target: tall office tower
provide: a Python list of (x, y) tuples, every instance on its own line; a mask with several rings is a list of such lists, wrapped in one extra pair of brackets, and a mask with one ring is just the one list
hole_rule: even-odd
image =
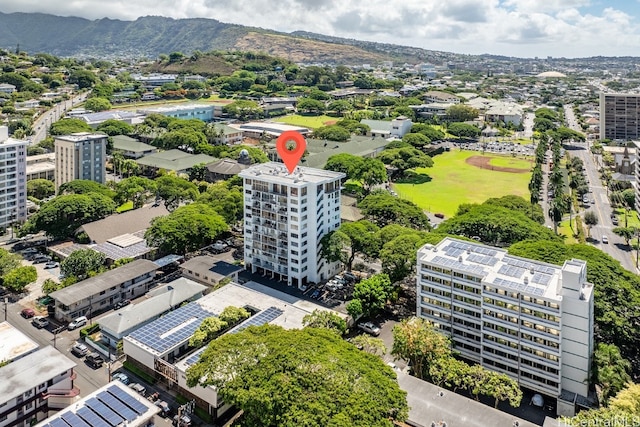
[(244, 226), (245, 248), (244, 254), (245, 268), (255, 273), (262, 273), (279, 280), (286, 280), (288, 285), (303, 288), (309, 283), (315, 283), (327, 279), (337, 271), (338, 264), (328, 262), (320, 257), (320, 238), (339, 227), (341, 219), (341, 180), (345, 178), (345, 174), (336, 172), (304, 167), (299, 167), (290, 175), (282, 163), (269, 162), (255, 165), (241, 172), (239, 176), (243, 178), (245, 202), (244, 211)]
[(26, 221), (27, 215), (26, 200), (27, 202), (26, 183), (26, 153), (27, 141), (19, 140), (9, 137), (8, 126), (0, 126), (0, 227), (6, 228), (17, 222), (22, 222)]
[(104, 184), (106, 181), (106, 155), (107, 135), (102, 134), (80, 133), (70, 135), (58, 136), (55, 137), (56, 171), (55, 174), (55, 180), (56, 192), (62, 184), (78, 179), (89, 180)]
[(600, 139), (629, 141), (635, 139), (640, 139), (640, 94), (604, 93), (600, 92)]
[(558, 414), (569, 415), (574, 414), (576, 404), (587, 401), (589, 394), (589, 377), (594, 346), (593, 335), (593, 286), (586, 281), (586, 262), (581, 260), (566, 261), (562, 267), (508, 255), (505, 250), (445, 237), (436, 247), (428, 244), (419, 249), (417, 256), (417, 316), (428, 320), (439, 330), (451, 338), (453, 348), (463, 357), (492, 370), (507, 374), (524, 387), (558, 400)]

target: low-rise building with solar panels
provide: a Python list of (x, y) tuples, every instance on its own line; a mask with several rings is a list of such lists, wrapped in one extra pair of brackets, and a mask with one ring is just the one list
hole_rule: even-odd
[(160, 416), (157, 415), (160, 408), (119, 381), (115, 380), (60, 411), (36, 425), (38, 427), (110, 427), (121, 426), (134, 427), (154, 425), (156, 421), (160, 422)]
[(217, 397), (217, 390), (213, 387), (188, 387), (186, 383), (186, 370), (197, 361), (206, 347), (192, 349), (187, 342), (206, 317), (216, 316), (229, 306), (246, 308), (252, 314), (249, 318), (230, 329), (226, 333), (238, 332), (250, 326), (258, 326), (266, 324), (278, 325), (286, 329), (302, 328), (302, 318), (316, 310), (329, 310), (316, 304), (254, 282), (248, 282), (242, 285), (232, 282), (201, 298), (166, 314), (136, 330), (123, 339), (123, 350), (127, 357), (128, 362), (171, 387), (177, 387), (179, 394), (195, 401), (197, 406), (205, 410), (216, 420), (230, 408)]
[(509, 255), (505, 250), (446, 237), (437, 245), (428, 244), (419, 249), (417, 256), (417, 316), (431, 322), (437, 329), (451, 338), (452, 347), (463, 357), (486, 368), (506, 374), (519, 382), (520, 386), (556, 399), (559, 415), (573, 415), (577, 405), (590, 406), (589, 381), (592, 356), (594, 349), (593, 329), (594, 319), (593, 286), (586, 280), (586, 261), (572, 259), (559, 266)]

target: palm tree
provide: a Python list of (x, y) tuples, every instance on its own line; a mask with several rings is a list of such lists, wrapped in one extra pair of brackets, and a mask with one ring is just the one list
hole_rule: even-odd
[(631, 366), (630, 362), (621, 356), (619, 348), (612, 344), (599, 343), (594, 353), (594, 360), (593, 379), (595, 383), (600, 385), (602, 390), (600, 397), (604, 404), (619, 391), (623, 389), (627, 383), (631, 381), (629, 373)]
[(563, 197), (555, 197), (551, 202), (549, 209), (549, 215), (552, 220), (554, 224), (554, 231), (557, 235), (557, 228), (558, 224), (562, 219), (563, 214), (565, 210), (565, 203)]

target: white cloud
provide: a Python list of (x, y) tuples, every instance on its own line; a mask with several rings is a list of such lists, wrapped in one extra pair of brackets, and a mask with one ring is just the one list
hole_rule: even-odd
[(547, 56), (636, 55), (640, 39), (640, 32), (636, 17), (617, 9), (588, 0), (452, 0), (441, 1), (407, 0), (400, 3), (387, 0), (235, 0), (224, 2), (217, 0), (139, 0), (133, 1), (105, 0), (0, 0), (0, 9), (5, 13), (17, 11), (50, 13), (65, 16), (77, 16), (93, 19), (108, 17), (113, 19), (134, 20), (140, 16), (153, 15), (180, 18), (198, 17), (282, 31), (303, 30), (331, 35), (423, 47), (429, 49), (467, 53), (488, 53), (519, 56)]

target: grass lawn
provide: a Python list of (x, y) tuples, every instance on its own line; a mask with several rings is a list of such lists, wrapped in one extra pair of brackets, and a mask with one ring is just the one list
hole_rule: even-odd
[[(574, 233), (569, 224), (569, 220), (568, 219), (561, 222), (558, 227), (558, 234), (565, 236), (564, 243), (567, 244), (574, 244), (579, 243), (573, 235)], [(585, 234), (588, 232), (585, 228)], [(575, 222), (574, 225), (575, 228)]]
[[(433, 157), (434, 164), (432, 168), (418, 169), (420, 175), (412, 182), (394, 184), (394, 189), (400, 196), (413, 202), (422, 208), (433, 213), (442, 213), (449, 217), (454, 215), (459, 204), (466, 203), (481, 203), (490, 198), (514, 194), (529, 199), (528, 186), (530, 178), (530, 173), (512, 173), (495, 171), (479, 168), (466, 163), (465, 159), (480, 153), (465, 151), (450, 151)], [(511, 156), (486, 155), (484, 156), (507, 161), (513, 159)], [(527, 170), (529, 164), (526, 160)]]
[[(627, 215), (627, 223), (629, 227), (633, 227), (640, 228), (640, 220), (636, 211), (631, 209)], [(620, 227), (625, 227), (625, 210), (623, 209), (617, 208), (613, 210), (617, 215), (619, 224), (617, 225)]]
[(127, 201), (116, 209), (117, 212), (120, 213), (134, 209), (133, 208), (133, 201)]
[(312, 116), (305, 116), (297, 114), (293, 114), (276, 118), (273, 121), (287, 124), (296, 126), (300, 126), (314, 129), (334, 123), (341, 118), (335, 117), (331, 117), (326, 115)]

